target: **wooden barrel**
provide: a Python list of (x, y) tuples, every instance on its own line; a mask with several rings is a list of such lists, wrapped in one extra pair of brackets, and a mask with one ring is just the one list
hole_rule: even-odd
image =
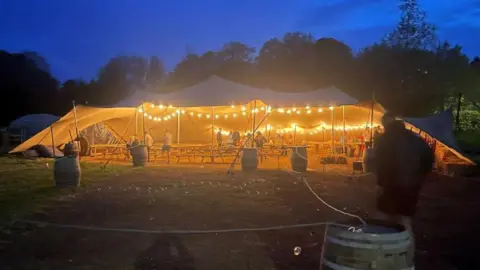
[(81, 174), (81, 170), (79, 161), (79, 157), (68, 156), (70, 157), (63, 157), (55, 159), (54, 168), (54, 180), (56, 187), (62, 188), (65, 187), (78, 187), (80, 184)]
[(243, 148), (242, 156), (241, 161), (242, 170), (245, 171), (253, 171), (257, 170), (258, 166), (258, 150), (255, 148)]
[(64, 151), (63, 149), (64, 156), (75, 156), (73, 157), (79, 156), (80, 149), (80, 145), (78, 141), (75, 141), (65, 144)]
[(291, 161), (291, 165), (292, 169), (293, 170), (297, 172), (306, 172), (307, 170), (308, 164), (307, 147), (305, 146), (294, 146), (290, 148), (292, 149)]
[(363, 228), (361, 232), (355, 232), (346, 227), (338, 225), (329, 225), (326, 230), (322, 253), (320, 270), (326, 270), (355, 269), (379, 269), (402, 270), (414, 269), (412, 243), (410, 234), (401, 225), (393, 225), (380, 221), (367, 221), (367, 226)]
[(135, 145), (130, 148), (130, 150), (132, 157), (133, 162), (133, 166), (145, 166), (148, 161), (148, 153), (146, 145)]
[(364, 173), (369, 173), (374, 172), (375, 164), (374, 149), (370, 148), (371, 149), (365, 149), (362, 159), (362, 164)]

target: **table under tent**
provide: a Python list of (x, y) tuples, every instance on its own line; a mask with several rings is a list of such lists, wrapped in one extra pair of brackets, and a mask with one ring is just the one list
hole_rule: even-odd
[[(15, 148), (12, 152), (22, 152), (38, 144), (60, 146), (72, 140), (78, 129), (87, 138), (93, 159), (101, 160), (110, 159), (125, 161), (132, 158), (126, 146), (132, 135), (144, 142), (145, 132), (150, 133), (155, 142), (151, 151), (152, 163), (164, 163), (164, 156), (161, 150), (165, 130), (169, 130), (173, 135), (172, 156), (174, 163), (230, 163), (242, 145), (253, 146), (251, 138), (259, 131), (267, 139), (259, 154), (267, 167), (279, 167), (288, 157), (282, 147), (287, 143), (291, 146), (298, 145), (307, 146), (309, 157), (309, 167), (325, 163), (336, 163), (349, 164), (354, 160), (360, 160), (365, 146), (364, 142), (371, 140), (373, 129), (378, 127), (384, 110), (379, 104), (369, 101), (361, 103), (334, 87), (307, 92), (296, 93), (276, 92), (269, 89), (260, 89), (232, 82), (213, 75), (208, 79), (200, 83), (175, 92), (160, 94), (142, 91), (138, 91), (114, 106), (107, 108), (101, 108), (80, 105), (52, 125)], [(91, 127), (101, 123), (116, 139), (108, 144), (95, 142), (95, 130), (99, 129)], [(232, 147), (218, 144), (217, 133), (221, 130), (224, 143), (229, 132), (238, 131), (241, 136), (241, 143)], [(439, 145), (443, 145), (466, 164), (474, 164), (450, 144), (439, 141)], [(434, 134), (429, 134), (433, 141), (438, 141)]]

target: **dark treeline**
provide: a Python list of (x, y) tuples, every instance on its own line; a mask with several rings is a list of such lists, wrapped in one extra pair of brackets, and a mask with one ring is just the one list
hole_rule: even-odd
[(60, 84), (50, 73), (47, 61), (34, 52), (14, 54), (0, 50), (0, 88), (3, 92), (2, 108), (10, 108), (1, 117), (0, 127), (8, 124), (12, 120), (23, 115), (33, 113), (50, 113), (61, 115), (70, 110), (72, 99), (78, 103), (101, 106), (114, 104), (138, 89), (160, 92), (171, 91), (197, 83), (214, 74), (233, 81), (258, 87), (266, 87), (281, 91), (306, 91), (333, 85), (359, 99), (371, 99), (373, 92), (376, 100), (389, 110), (401, 115), (410, 116), (425, 115), (451, 107), (456, 108), (459, 99), (468, 111), (477, 113), (464, 116), (470, 120), (467, 128), (480, 128), (477, 117), (480, 101), (480, 58), (469, 59), (462, 51), (462, 47), (438, 39), (433, 25), (428, 23), (424, 12), (420, 10), (415, 0), (402, 0), (400, 7), (402, 15), (395, 29), (380, 41), (355, 54), (348, 45), (332, 38), (322, 38), (316, 39), (309, 34), (297, 32), (287, 33), (282, 37), (268, 40), (258, 50), (240, 42), (229, 42), (217, 51), (209, 51), (202, 54), (189, 53), (177, 64), (172, 72), (167, 73), (160, 59), (154, 56), (148, 59), (135, 56), (116, 56), (100, 69), (96, 78), (89, 82), (78, 80), (68, 80)]

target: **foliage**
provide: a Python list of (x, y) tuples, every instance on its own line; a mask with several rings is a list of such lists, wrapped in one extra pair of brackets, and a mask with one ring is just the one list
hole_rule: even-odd
[(389, 110), (404, 116), (422, 116), (455, 106), (457, 97), (461, 94), (469, 101), (473, 110), (480, 110), (480, 61), (478, 57), (469, 63), (468, 57), (462, 52), (462, 48), (447, 41), (439, 42), (435, 34), (435, 27), (426, 20), (426, 14), (415, 0), (402, 0), (400, 6), (401, 16), (396, 28), (378, 43), (368, 46), (355, 56), (349, 46), (332, 38), (322, 37), (316, 41), (311, 34), (296, 32), (286, 33), (283, 37), (267, 40), (258, 50), (238, 41), (227, 42), (217, 51), (208, 51), (200, 54), (188, 53), (167, 76), (163, 62), (157, 57), (118, 56), (111, 59), (99, 70), (97, 78), (89, 82), (72, 79), (59, 84), (50, 74), (48, 62), (36, 52), (26, 52), (18, 55), (0, 51), (0, 76), (7, 79), (0, 81), (0, 88), (8, 98), (4, 98), (1, 105), (13, 108), (1, 117), (1, 125), (6, 125), (12, 120), (27, 113), (52, 113), (61, 115), (70, 110), (72, 99), (79, 104), (101, 105), (113, 105), (136, 90), (149, 90), (159, 92), (171, 91), (195, 84), (214, 74), (235, 82), (282, 91), (297, 92), (335, 86), (360, 100), (371, 99), (373, 94), (380, 103)]

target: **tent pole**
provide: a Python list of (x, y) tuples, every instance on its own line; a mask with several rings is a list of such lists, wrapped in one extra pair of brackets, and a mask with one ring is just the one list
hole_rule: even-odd
[(142, 112), (143, 110), (142, 116), (142, 120), (143, 136), (143, 144), (147, 143), (146, 142), (145, 126), (145, 115), (144, 102), (142, 102)]
[(138, 141), (138, 106), (135, 110), (136, 114), (135, 112), (135, 137)]
[(372, 93), (372, 102), (371, 107), (370, 124), (370, 146), (373, 147), (373, 117), (374, 113), (375, 95), (373, 91)]
[(54, 160), (56, 157), (55, 145), (54, 141), (53, 128), (53, 124), (50, 126), (50, 130), (52, 139), (52, 150), (54, 152), (52, 152)]
[[(74, 113), (75, 126), (76, 130), (77, 141), (79, 142), (78, 139), (79, 141), (79, 135), (77, 119), (76, 109), (75, 100), (72, 100), (73, 109)], [(81, 158), (79, 154), (79, 156), (79, 161)], [(79, 144), (78, 146), (80, 146), (80, 142)]]
[(332, 148), (332, 154), (335, 154), (336, 150), (335, 152), (335, 139), (334, 122), (334, 109), (332, 106), (331, 113), (331, 132)]
[(211, 110), (211, 116), (212, 120), (211, 125), (211, 158), (211, 162), (214, 163), (214, 146), (215, 142), (214, 129), (215, 121), (214, 108), (212, 105)]
[(346, 154), (345, 144), (346, 140), (346, 136), (345, 123), (345, 107), (343, 104), (342, 109), (343, 126), (343, 136), (342, 145), (343, 153)]
[(177, 145), (180, 145), (180, 109), (178, 106), (177, 111)]
[(256, 115), (256, 100), (254, 100), (254, 106), (253, 104), (254, 109), (252, 110), (253, 116), (252, 135), (251, 133), (251, 146), (253, 149), (254, 145), (254, 140), (255, 134), (253, 134), (255, 129)]

